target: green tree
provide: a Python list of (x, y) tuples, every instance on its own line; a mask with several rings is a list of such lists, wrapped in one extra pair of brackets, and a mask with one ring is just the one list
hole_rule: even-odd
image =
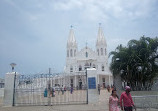
[(109, 56), (112, 56), (112, 60), (110, 65), (110, 69), (112, 72), (114, 77), (119, 74), (121, 76), (122, 80), (123, 81), (127, 82), (132, 88), (134, 90), (140, 90), (144, 89), (147, 90), (153, 83), (154, 77), (155, 79), (158, 75), (158, 64), (156, 60), (158, 59), (158, 38), (152, 38), (143, 36), (139, 39), (141, 40), (130, 40), (128, 43), (127, 47), (122, 47), (124, 46), (120, 45), (116, 48), (116, 50), (109, 53)]

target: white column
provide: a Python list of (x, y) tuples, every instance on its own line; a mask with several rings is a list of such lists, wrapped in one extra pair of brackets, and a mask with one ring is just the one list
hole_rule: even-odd
[[(13, 99), (14, 87), (15, 73), (16, 72), (10, 72), (12, 73), (7, 73), (5, 76), (5, 81), (4, 96), (4, 105), (7, 106), (12, 106), (13, 104)], [(16, 81), (15, 84), (16, 85), (17, 85)]]
[(100, 83), (101, 82), (100, 84), (102, 87), (103, 83), (103, 79), (102, 81), (103, 75), (101, 75)]
[(110, 79), (110, 74), (109, 77), (109, 86), (111, 86)]
[[(97, 82), (98, 84), (98, 78), (97, 80), (98, 76), (97, 74), (96, 76), (96, 71), (97, 73), (96, 69), (92, 68), (88, 68), (87, 71), (87, 79), (93, 78), (91, 77), (95, 78), (96, 84), (96, 88), (94, 89), (89, 89), (89, 86), (88, 89), (88, 104), (97, 104), (99, 100), (99, 96), (97, 86), (98, 86)], [(90, 85), (88, 82), (87, 85)], [(87, 81), (88, 81), (89, 80), (87, 80)]]
[(61, 83), (61, 77), (59, 75), (59, 82), (60, 88), (62, 86)]
[(54, 88), (55, 84), (56, 77), (53, 77), (53, 86)]
[(66, 76), (65, 73), (64, 73), (62, 81), (63, 81), (63, 87), (65, 87), (65, 80)]
[(99, 75), (97, 75), (97, 86), (99, 83)]
[(75, 77), (75, 87), (77, 87), (76, 84), (77, 80), (76, 82), (76, 74)]

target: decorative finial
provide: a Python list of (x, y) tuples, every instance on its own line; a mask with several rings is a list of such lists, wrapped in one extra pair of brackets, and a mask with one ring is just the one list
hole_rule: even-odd
[(70, 25), (71, 29), (73, 28), (72, 24), (71, 27)]
[(101, 23), (99, 23), (99, 28), (101, 25)]
[(10, 64), (12, 68), (12, 73), (14, 71), (14, 67), (17, 65), (14, 63), (12, 63)]

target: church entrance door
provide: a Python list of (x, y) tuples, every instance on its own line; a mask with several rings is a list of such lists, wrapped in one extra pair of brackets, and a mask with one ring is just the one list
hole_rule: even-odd
[(103, 88), (105, 88), (105, 83), (103, 83)]
[(82, 81), (80, 81), (79, 84), (79, 89), (82, 89)]

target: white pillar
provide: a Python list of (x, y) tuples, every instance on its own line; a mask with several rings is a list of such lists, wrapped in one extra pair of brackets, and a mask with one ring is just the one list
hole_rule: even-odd
[[(87, 71), (87, 80), (88, 78), (87, 82), (89, 83), (87, 83), (88, 87), (88, 104), (97, 104), (99, 100), (98, 86), (97, 82), (98, 84), (98, 77), (100, 76), (96, 75), (96, 69), (92, 68), (88, 68)], [(88, 80), (92, 79), (93, 78), (94, 79), (95, 77), (96, 88), (89, 88), (89, 84), (91, 87), (91, 85), (88, 81)]]
[(59, 75), (59, 84), (61, 88), (61, 77)]
[(97, 84), (99, 84), (99, 75), (97, 75)]
[(76, 82), (76, 74), (75, 77), (75, 87), (77, 87), (76, 84), (77, 80)]
[(100, 84), (102, 87), (103, 83), (103, 78), (102, 80), (103, 76), (104, 75), (101, 75)]
[[(5, 81), (4, 96), (4, 105), (7, 106), (12, 106), (13, 104), (13, 93), (15, 96), (14, 91), (14, 86), (15, 74), (18, 75), (14, 72), (10, 72), (12, 73), (7, 73), (5, 76)], [(16, 86), (16, 81), (15, 84)]]
[(122, 83), (120, 75), (116, 75), (114, 79), (114, 84), (117, 90), (122, 90)]
[(63, 81), (63, 85), (65, 85), (64, 88), (66, 85), (66, 81), (65, 83), (66, 75), (64, 73)]
[(109, 77), (109, 85), (111, 88), (110, 78), (110, 74)]

